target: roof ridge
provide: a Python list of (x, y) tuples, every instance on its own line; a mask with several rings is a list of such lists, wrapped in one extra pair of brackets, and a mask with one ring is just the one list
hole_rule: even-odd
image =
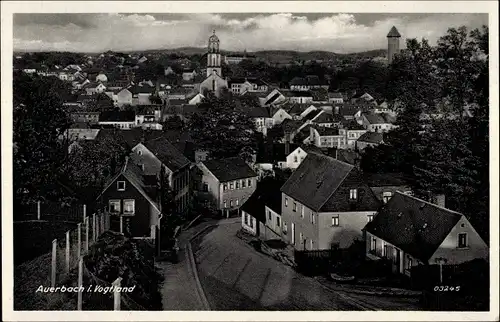
[(427, 204), (450, 213), (451, 214), (457, 214), (463, 216), (464, 216), (462, 213), (443, 207), (433, 203), (416, 197), (397, 190), (396, 193), (397, 193), (402, 196), (413, 199), (420, 202)]

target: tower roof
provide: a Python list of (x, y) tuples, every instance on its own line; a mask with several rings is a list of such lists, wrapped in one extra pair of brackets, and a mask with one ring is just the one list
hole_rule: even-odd
[(401, 37), (400, 33), (398, 31), (395, 26), (393, 26), (390, 31), (387, 35), (387, 37)]
[(219, 38), (215, 35), (215, 30), (213, 30), (213, 34), (209, 37), (209, 42), (219, 42)]

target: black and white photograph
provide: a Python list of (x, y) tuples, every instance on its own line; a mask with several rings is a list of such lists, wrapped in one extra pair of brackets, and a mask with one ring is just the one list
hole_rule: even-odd
[(81, 317), (98, 318), (97, 311), (124, 322), (122, 313), (157, 312), (153, 319), (173, 319), (158, 311), (198, 312), (197, 321), (210, 311), (239, 311), (230, 320), (247, 319), (244, 312), (283, 312), (285, 320), (300, 311), (317, 312), (361, 312), (369, 320), (380, 314), (397, 311), (402, 321), (431, 312), (451, 312), (439, 318), (450, 320), (459, 312), (498, 319), (498, 238), (498, 86), (498, 3), (469, 2), (470, 10), (425, 12), (423, 5), (420, 12), (406, 12), (401, 5), (386, 3), (388, 9), (365, 2), (374, 12), (336, 10), (336, 2), (322, 3), (321, 12), (304, 2), (274, 2), (269, 13), (262, 2), (248, 3), (243, 11), (224, 2), (197, 4), (156, 2), (149, 13), (138, 1), (121, 8), (120, 2), (108, 3), (110, 10), (90, 0), (88, 13), (68, 2), (52, 3), (54, 11), (39, 1), (18, 11), (9, 6), (10, 31), (11, 44), (2, 43), (2, 129), (2, 177), (10, 177), (2, 185), (2, 232), (3, 264), (9, 267), (8, 304), (2, 304), (11, 314), (31, 312), (31, 319), (57, 319), (58, 312), (70, 311), (65, 320)]

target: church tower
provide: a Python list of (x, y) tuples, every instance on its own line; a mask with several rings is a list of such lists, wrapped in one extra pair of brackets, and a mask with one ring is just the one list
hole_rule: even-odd
[(217, 75), (222, 77), (221, 64), (220, 43), (219, 39), (215, 34), (215, 29), (212, 34), (209, 38), (208, 43), (207, 66), (207, 78), (215, 72)]
[(400, 51), (400, 40), (401, 36), (395, 26), (393, 26), (390, 31), (387, 35), (388, 43), (388, 63), (391, 64), (393, 60), (395, 54), (398, 54)]

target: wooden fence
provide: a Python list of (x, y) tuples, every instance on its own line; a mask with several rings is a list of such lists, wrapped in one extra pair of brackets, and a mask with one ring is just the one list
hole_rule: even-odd
[(21, 214), (17, 214), (15, 219), (18, 221), (36, 220), (55, 221), (81, 222), (88, 213), (92, 213), (94, 210), (89, 208), (86, 204), (69, 204), (61, 202), (45, 201), (39, 201), (37, 202), (26, 205), (19, 209), (16, 209), (16, 212), (21, 212)]

